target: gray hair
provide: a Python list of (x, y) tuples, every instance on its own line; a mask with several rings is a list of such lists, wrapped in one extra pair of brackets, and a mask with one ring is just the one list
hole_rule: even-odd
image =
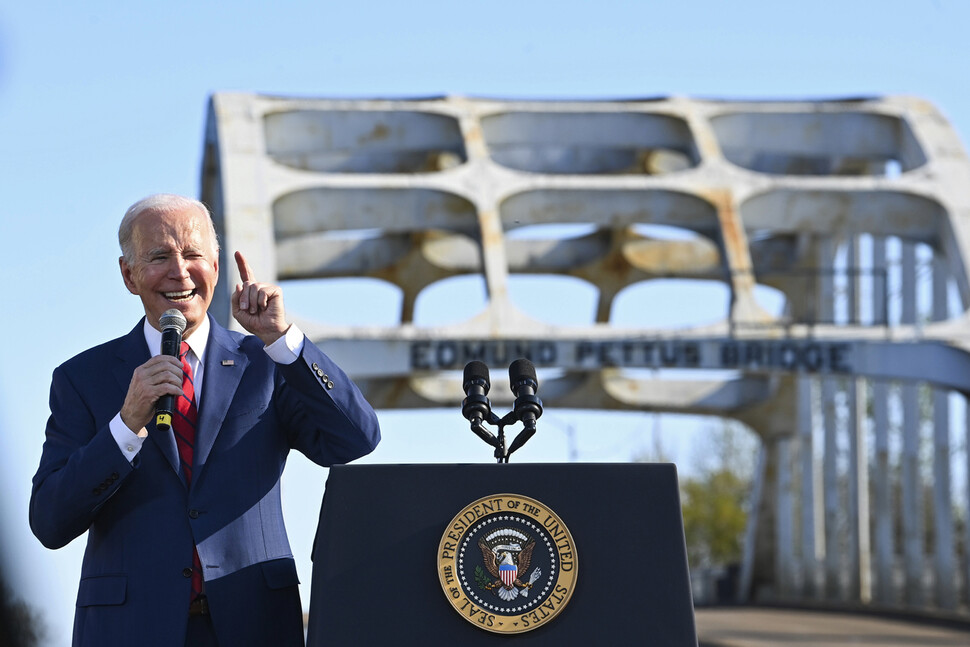
[(203, 203), (197, 200), (176, 194), (153, 194), (138, 201), (128, 208), (119, 227), (118, 237), (123, 257), (130, 266), (134, 261), (134, 252), (132, 248), (132, 237), (136, 220), (143, 214), (148, 211), (167, 213), (189, 209), (195, 209), (205, 215), (211, 237), (213, 253), (217, 258), (220, 250), (218, 239), (209, 210)]

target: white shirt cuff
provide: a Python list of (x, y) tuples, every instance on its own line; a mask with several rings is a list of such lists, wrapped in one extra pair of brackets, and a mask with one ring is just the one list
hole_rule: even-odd
[(305, 336), (296, 324), (291, 324), (285, 334), (270, 345), (264, 346), (264, 350), (274, 362), (281, 364), (290, 364), (296, 361), (302, 353), (305, 341)]
[(131, 431), (122, 420), (119, 412), (109, 423), (109, 429), (118, 446), (129, 462), (132, 462), (140, 450), (147, 435), (141, 436)]

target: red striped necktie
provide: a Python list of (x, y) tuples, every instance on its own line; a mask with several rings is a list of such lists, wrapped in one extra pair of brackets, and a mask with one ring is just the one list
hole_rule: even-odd
[[(174, 432), (182, 469), (185, 474), (187, 487), (191, 485), (197, 419), (198, 413), (195, 401), (195, 392), (192, 369), (187, 358), (189, 347), (187, 343), (182, 341), (180, 351), (180, 357), (183, 372), (182, 393), (178, 399), (176, 407), (177, 411), (173, 417), (172, 426)], [(193, 548), (192, 584), (192, 600), (196, 599), (203, 591), (203, 582), (201, 565), (197, 550)]]

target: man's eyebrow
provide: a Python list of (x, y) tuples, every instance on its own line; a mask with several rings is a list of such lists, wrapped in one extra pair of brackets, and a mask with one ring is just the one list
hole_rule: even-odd
[(171, 248), (164, 246), (159, 246), (148, 250), (144, 255), (149, 257), (161, 254), (166, 254), (171, 252)]

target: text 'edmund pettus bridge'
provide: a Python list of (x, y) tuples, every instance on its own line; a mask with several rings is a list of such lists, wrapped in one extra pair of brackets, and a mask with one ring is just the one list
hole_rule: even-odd
[(493, 366), (506, 364), (519, 357), (528, 358), (538, 366), (566, 368), (626, 367), (772, 370), (835, 373), (851, 373), (851, 343), (791, 340), (776, 341), (700, 340), (630, 340), (601, 341), (581, 340), (552, 341), (520, 340), (473, 341), (469, 340), (417, 341), (410, 343), (410, 368), (414, 370), (445, 370), (460, 369), (468, 362), (477, 360)]

